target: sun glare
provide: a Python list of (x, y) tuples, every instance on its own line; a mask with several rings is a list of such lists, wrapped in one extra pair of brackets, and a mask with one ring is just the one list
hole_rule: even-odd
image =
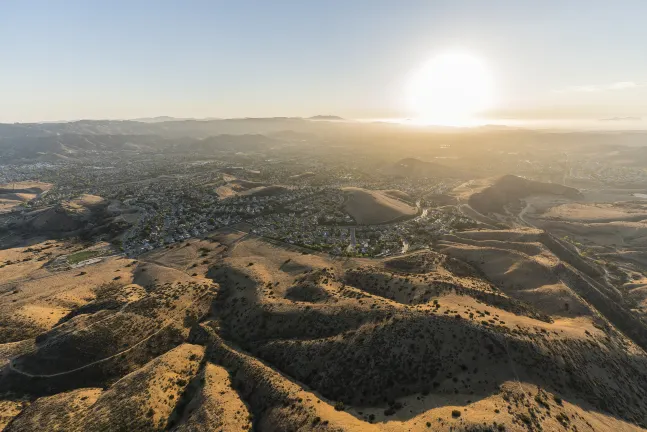
[(408, 83), (407, 95), (409, 100), (410, 107), (416, 115), (416, 121), (420, 123), (453, 126), (468, 126), (474, 123), (476, 116), (485, 110), (492, 107), (494, 102), (494, 88), (491, 73), (484, 63), (478, 58), (466, 53), (445, 53), (437, 56), (425, 63), (413, 73)]

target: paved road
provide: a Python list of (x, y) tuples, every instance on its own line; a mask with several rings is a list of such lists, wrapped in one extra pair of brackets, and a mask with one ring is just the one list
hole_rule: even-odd
[[(524, 217), (529, 208), (530, 208), (531, 204), (527, 202), (526, 205), (518, 215), (519, 219), (526, 225), (536, 229), (541, 229), (529, 221)], [(593, 264), (591, 265), (595, 268), (598, 268), (602, 270), (604, 274), (603, 277), (606, 284), (612, 287), (614, 286), (611, 280), (611, 276), (606, 266), (600, 266)], [(584, 261), (589, 261), (589, 258), (585, 257), (580, 250), (576, 245), (569, 242), (568, 244), (581, 256)], [(578, 271), (582, 277), (591, 283), (592, 279), (587, 275), (583, 273)], [(553, 235), (554, 240), (558, 243), (562, 244), (564, 242)], [(567, 249), (567, 246), (563, 245), (561, 246)]]

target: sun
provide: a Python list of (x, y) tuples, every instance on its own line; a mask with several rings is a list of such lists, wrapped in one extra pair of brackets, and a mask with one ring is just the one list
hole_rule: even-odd
[(435, 56), (413, 72), (407, 86), (407, 96), (410, 107), (415, 113), (417, 122), (451, 126), (465, 126), (474, 122), (477, 115), (492, 107), (494, 103), (494, 88), (493, 79), (489, 69), (479, 58), (467, 53), (451, 52)]

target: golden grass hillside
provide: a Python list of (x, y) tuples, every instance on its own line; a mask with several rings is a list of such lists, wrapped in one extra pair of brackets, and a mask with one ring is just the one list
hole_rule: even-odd
[(21, 204), (28, 202), (36, 198), (45, 192), (51, 190), (53, 184), (35, 181), (23, 181), (14, 183), (0, 184), (0, 213), (11, 211)]
[[(639, 430), (647, 424), (647, 361), (639, 321), (620, 302), (611, 308), (614, 292), (587, 275), (586, 270), (540, 230), (478, 230), (453, 233), (439, 240), (436, 248), (383, 259), (335, 258), (228, 229), (152, 251), (134, 260), (115, 256), (74, 269), (47, 266), (31, 269), (52, 287), (36, 302), (37, 285), (16, 294), (16, 307), (3, 310), (7, 317), (25, 308), (19, 297), (45, 306), (47, 298), (79, 298), (59, 320), (37, 328), (23, 338), (0, 345), (0, 407), (4, 409), (3, 423), (8, 431), (49, 430), (82, 431), (123, 430), (152, 431), (264, 430), (275, 431), (444, 431)], [(70, 281), (86, 284), (78, 294)]]
[(345, 194), (344, 208), (358, 224), (379, 224), (398, 220), (416, 215), (417, 211), (416, 207), (400, 200), (389, 196), (385, 193), (358, 188), (347, 187), (342, 189)]
[(285, 187), (274, 185), (269, 185), (259, 182), (239, 179), (226, 174), (225, 179), (226, 183), (218, 187), (216, 191), (220, 198), (223, 199), (235, 196), (255, 196), (260, 197), (277, 195), (288, 191)]

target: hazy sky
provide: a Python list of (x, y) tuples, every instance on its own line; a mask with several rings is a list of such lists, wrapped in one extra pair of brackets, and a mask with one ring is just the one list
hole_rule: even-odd
[(128, 118), (164, 115), (186, 117), (303, 116), (328, 113), (357, 118), (409, 117), (402, 93), (409, 73), (436, 53), (451, 50), (467, 51), (487, 63), (495, 78), (498, 108), (494, 115), (509, 117), (588, 118), (647, 116), (647, 0), (585, 0), (497, 1), (331, 0), (185, 1), (1, 0), (0, 5), (0, 122), (96, 118)]

